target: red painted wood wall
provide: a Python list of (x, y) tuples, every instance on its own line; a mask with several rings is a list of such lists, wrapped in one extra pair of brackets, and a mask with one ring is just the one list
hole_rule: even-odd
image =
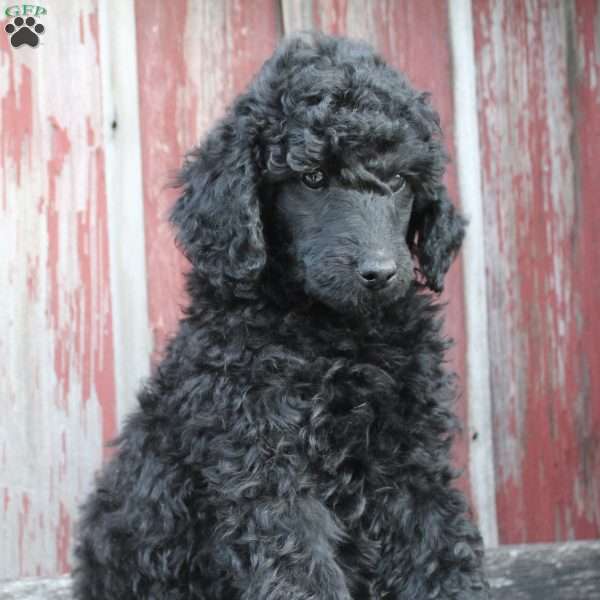
[[(120, 376), (131, 357), (116, 359), (123, 336), (122, 291), (142, 301), (144, 335), (151, 335), (153, 354), (135, 359), (149, 366), (175, 328), (184, 299), (181, 272), (187, 267), (175, 248), (164, 217), (176, 194), (168, 185), (186, 150), (197, 143), (288, 31), (311, 28), (367, 39), (395, 66), (405, 71), (416, 86), (432, 92), (451, 154), (456, 152), (454, 82), (459, 64), (453, 63), (448, 4), (437, 0), (222, 0), (141, 0), (119, 3), (120, 14), (131, 17), (130, 30), (97, 0), (39, 2), (48, 9), (39, 19), (47, 29), (38, 48), (13, 48), (0, 24), (0, 361), (0, 578), (69, 571), (71, 540), (79, 502), (90, 488), (94, 472), (108, 455), (103, 445), (117, 432), (119, 421), (135, 401)], [(600, 173), (594, 162), (600, 146), (600, 9), (597, 1), (472, 0), (472, 35), (481, 161), (488, 316), (492, 431), (473, 431), (469, 421), (467, 353), (475, 346), (467, 337), (464, 269), (468, 255), (454, 265), (444, 299), (449, 301), (447, 331), (457, 342), (450, 358), (465, 389), (458, 410), (467, 427), (456, 448), (456, 461), (467, 469), (459, 484), (471, 495), (468, 467), (472, 434), (493, 436), (494, 452), (490, 459), (496, 479), (497, 520), (494, 513), (501, 543), (597, 537), (600, 533), (600, 350), (597, 308), (600, 304), (600, 203)], [(113, 174), (139, 156), (139, 232), (144, 240), (140, 273), (121, 268), (115, 249), (128, 244), (128, 234), (109, 225), (121, 205), (134, 199), (119, 196), (119, 181)], [(124, 46), (135, 69), (119, 88), (108, 71), (118, 67)], [(451, 163), (446, 182), (458, 204), (459, 165)], [(125, 138), (119, 138), (123, 118), (134, 126)], [(120, 108), (135, 97), (135, 113)]]
[(478, 0), (473, 5), (483, 176), (490, 342), (493, 361), (491, 374), (499, 530), (501, 541), (514, 542), (597, 537), (600, 532), (600, 358), (599, 325), (596, 316), (600, 300), (600, 203), (600, 180), (595, 158), (600, 148), (600, 4), (587, 1), (498, 2)]

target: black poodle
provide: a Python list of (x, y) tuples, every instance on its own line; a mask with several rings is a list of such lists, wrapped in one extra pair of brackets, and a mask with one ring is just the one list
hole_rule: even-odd
[(426, 100), (364, 43), (316, 34), (300, 34), (285, 40), (201, 146), (191, 152), (180, 175), (182, 194), (171, 214), (179, 244), (193, 266), (186, 279), (191, 303), (161, 363), (139, 395), (140, 409), (130, 417), (118, 442), (118, 452), (99, 478), (96, 489), (84, 505), (76, 549), (75, 594), (79, 600), (180, 599), (268, 600), (477, 599), (488, 597), (482, 570), (482, 543), (464, 499), (452, 485), (455, 475), (448, 453), (457, 424), (451, 408), (456, 394), (453, 375), (445, 371), (440, 311), (429, 289), (437, 293), (463, 238), (465, 222), (449, 200), (441, 180), (446, 161), (437, 115)]

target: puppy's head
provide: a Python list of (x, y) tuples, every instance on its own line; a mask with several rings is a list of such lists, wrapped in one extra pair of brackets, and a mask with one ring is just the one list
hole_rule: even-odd
[(371, 307), (389, 304), (402, 297), (416, 277), (436, 292), (442, 290), (444, 277), (463, 239), (465, 222), (452, 205), (441, 182), (446, 158), (440, 139), (439, 122), (425, 95), (415, 92), (401, 75), (390, 68), (364, 43), (316, 34), (303, 34), (284, 41), (200, 147), (190, 153), (179, 178), (184, 191), (170, 215), (177, 231), (178, 242), (203, 280), (222, 295), (253, 296), (278, 273), (278, 282), (291, 286), (339, 311), (366, 312)]

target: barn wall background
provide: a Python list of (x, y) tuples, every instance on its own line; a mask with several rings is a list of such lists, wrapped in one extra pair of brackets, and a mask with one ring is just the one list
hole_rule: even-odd
[(78, 504), (90, 488), (94, 472), (111, 454), (105, 443), (116, 435), (124, 415), (135, 405), (134, 391), (174, 330), (185, 300), (181, 274), (187, 266), (174, 246), (164, 215), (177, 194), (168, 185), (186, 150), (196, 143), (269, 55), (284, 32), (310, 28), (365, 38), (419, 87), (432, 93), (453, 158), (446, 181), (454, 198), (472, 218), (469, 241), (453, 268), (443, 300), (449, 302), (446, 330), (456, 341), (450, 361), (461, 377), (462, 394), (458, 410), (467, 427), (454, 452), (464, 474), (459, 483), (468, 494), (489, 544), (591, 538), (600, 536), (600, 349), (597, 313), (600, 302), (600, 172), (595, 163), (600, 144), (600, 4), (594, 0), (451, 0), (258, 0), (129, 0), (111, 3), (99, 0), (39, 1), (48, 13), (37, 18), (46, 27), (39, 47), (12, 47), (0, 21), (0, 424), (0, 577), (63, 573), (71, 569), (70, 548)]

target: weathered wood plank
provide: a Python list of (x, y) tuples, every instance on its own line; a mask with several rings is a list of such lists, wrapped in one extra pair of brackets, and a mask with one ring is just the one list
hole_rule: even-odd
[(600, 170), (597, 165), (600, 141), (600, 2), (579, 0), (570, 7), (575, 11), (569, 22), (571, 41), (569, 68), (571, 105), (574, 113), (575, 206), (577, 228), (571, 237), (574, 242), (572, 267), (577, 289), (576, 302), (577, 334), (572, 348), (579, 372), (576, 399), (568, 410), (575, 412), (577, 476), (573, 498), (592, 526), (580, 527), (579, 537), (592, 537), (600, 535), (600, 345), (599, 341), (600, 327), (597, 316), (600, 305), (600, 203)]
[(595, 156), (598, 137), (598, 3), (575, 3), (552, 0), (502, 2), (474, 0), (474, 12), (484, 196), (492, 395), (495, 427), (496, 473), (500, 542), (510, 543), (597, 537), (600, 533), (600, 408), (600, 355), (597, 344), (600, 331), (596, 315), (599, 298), (597, 268), (600, 257), (597, 240), (600, 206), (597, 201), (600, 188)]
[(5, 18), (0, 23), (0, 273), (2, 296), (0, 303), (0, 573), (0, 577), (55, 574), (70, 570), (70, 543), (77, 506), (105, 452), (102, 444), (116, 433), (115, 385), (105, 166), (101, 117), (102, 113), (97, 5), (92, 0), (59, 0), (48, 6), (48, 14), (37, 18), (46, 27), (39, 46), (13, 48), (4, 32)]
[(277, 0), (261, 0), (254, 2), (227, 0), (222, 2), (183, 0), (164, 2), (160, 0), (137, 0), (136, 7), (143, 178), (145, 209), (146, 252), (149, 281), (148, 293), (150, 322), (153, 333), (155, 349), (159, 351), (176, 326), (184, 302), (182, 274), (187, 268), (187, 264), (173, 244), (173, 236), (166, 219), (167, 213), (175, 198), (175, 191), (167, 187), (172, 176), (181, 165), (184, 153), (193, 147), (223, 113), (226, 105), (243, 89), (274, 48), (280, 35), (279, 5)]
[(135, 30), (134, 0), (123, 0), (113, 4), (101, 2), (99, 6), (100, 62), (102, 77), (102, 113), (110, 251), (110, 273), (112, 304), (117, 419), (119, 424), (135, 404), (141, 379), (149, 373), (151, 346), (148, 316), (147, 281), (145, 253), (140, 131), (136, 37), (131, 32)]
[(43, 579), (32, 578), (15, 581), (0, 581), (0, 600), (71, 600), (72, 596), (71, 591), (71, 584), (69, 575), (64, 577)]
[[(486, 566), (491, 588), (491, 600), (590, 600), (600, 597), (600, 540), (587, 542), (576, 542), (561, 544), (537, 544), (518, 546), (506, 546), (487, 551)], [(0, 600), (70, 600), (70, 582), (68, 576), (51, 579), (29, 579), (18, 581), (0, 581)]]
[(590, 600), (600, 597), (600, 541), (592, 542), (577, 542), (561, 544), (533, 544), (518, 546), (502, 546), (489, 552), (486, 563), (492, 591), (492, 600)]
[(474, 503), (477, 508), (479, 526), (486, 545), (492, 547), (498, 544), (497, 515), (495, 497), (495, 467), (494, 463), (491, 394), (489, 383), (489, 343), (487, 321), (487, 303), (484, 249), (483, 200), (481, 191), (480, 150), (477, 107), (475, 63), (471, 0), (454, 0), (449, 4), (453, 63), (453, 76), (455, 108), (456, 152), (461, 203), (465, 212), (469, 217), (469, 226), (463, 247), (464, 287), (466, 310), (467, 352), (467, 396), (470, 430), (478, 433), (471, 440), (469, 448), (469, 470)]

